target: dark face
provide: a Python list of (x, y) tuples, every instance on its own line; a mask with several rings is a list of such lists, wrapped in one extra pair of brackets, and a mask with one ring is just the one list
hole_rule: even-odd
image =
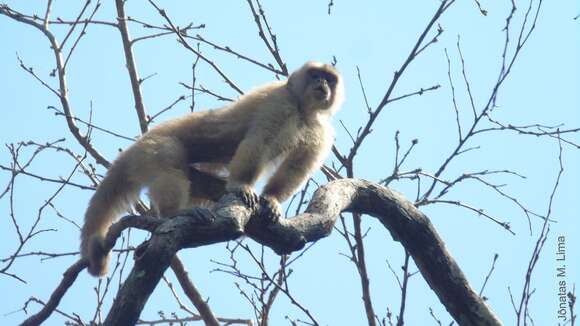
[(311, 61), (304, 64), (301, 68), (290, 75), (287, 84), (288, 89), (293, 96), (298, 102), (303, 112), (308, 113), (324, 112), (332, 114), (339, 108), (343, 98), (343, 88), (340, 75), (332, 66), (317, 62)]
[(330, 104), (332, 97), (336, 87), (337, 81), (337, 76), (332, 72), (325, 69), (319, 68), (311, 68), (307, 70), (306, 75), (307, 82), (306, 83), (305, 94), (307, 98), (310, 97), (316, 102), (325, 106), (327, 106), (323, 104)]

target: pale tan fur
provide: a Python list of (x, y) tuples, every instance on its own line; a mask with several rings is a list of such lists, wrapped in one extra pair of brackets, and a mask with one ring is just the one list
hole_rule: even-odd
[(207, 189), (220, 186), (190, 178), (189, 171), (192, 165), (204, 166), (202, 170), (226, 170), (229, 174), (224, 188), (230, 191), (250, 191), (267, 166), (276, 160), (282, 161), (265, 186), (261, 195), (276, 204), (285, 201), (320, 166), (333, 141), (333, 131), (329, 120), (340, 106), (343, 99), (343, 88), (340, 74), (331, 66), (316, 62), (308, 62), (285, 81), (275, 81), (252, 91), (235, 102), (220, 109), (195, 113), (160, 124), (145, 134), (117, 158), (90, 201), (81, 235), (81, 255), (89, 260), (89, 271), (92, 275), (99, 276), (106, 274), (108, 253), (103, 249), (103, 240), (108, 228), (115, 218), (135, 200), (143, 188), (149, 188), (149, 196), (159, 216), (169, 216), (205, 201), (216, 200)]

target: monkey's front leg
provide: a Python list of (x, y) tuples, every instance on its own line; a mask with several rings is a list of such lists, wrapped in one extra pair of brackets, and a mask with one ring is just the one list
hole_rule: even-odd
[(280, 203), (287, 199), (300, 187), (321, 164), (321, 150), (316, 146), (312, 146), (305, 148), (300, 148), (290, 152), (286, 158), (265, 186), (261, 197), (260, 214), (263, 219), (269, 223), (276, 223), (282, 215), (281, 212)]
[(230, 176), (226, 185), (226, 190), (234, 193), (243, 201), (245, 205), (254, 210), (259, 207), (259, 197), (254, 190), (253, 186), (257, 180), (265, 165), (261, 149), (263, 149), (262, 141), (263, 137), (259, 137), (255, 132), (252, 136), (248, 136), (239, 145), (234, 156), (229, 164), (228, 168)]

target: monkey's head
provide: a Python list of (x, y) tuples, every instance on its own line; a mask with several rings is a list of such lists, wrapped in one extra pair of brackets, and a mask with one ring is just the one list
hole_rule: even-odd
[(307, 113), (325, 113), (331, 116), (339, 108), (343, 100), (343, 91), (342, 77), (334, 67), (330, 65), (313, 61), (309, 61), (296, 71), (291, 74), (287, 83), (289, 90), (298, 100), (302, 109)]

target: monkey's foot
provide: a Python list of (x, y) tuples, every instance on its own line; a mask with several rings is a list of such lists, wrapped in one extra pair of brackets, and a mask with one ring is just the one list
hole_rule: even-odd
[(260, 198), (251, 187), (240, 187), (240, 188), (230, 191), (232, 192), (249, 208), (253, 210), (255, 210), (259, 208)]
[(260, 208), (259, 212), (260, 220), (264, 222), (267, 225), (273, 224), (278, 222), (282, 215), (279, 203), (274, 199), (268, 197), (260, 196)]

